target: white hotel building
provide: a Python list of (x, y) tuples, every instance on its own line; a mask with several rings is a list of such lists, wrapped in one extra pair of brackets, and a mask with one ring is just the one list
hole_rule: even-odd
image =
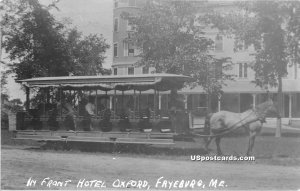
[[(235, 81), (230, 81), (223, 88), (224, 93), (220, 99), (214, 98), (211, 106), (213, 111), (224, 110), (235, 112), (242, 112), (254, 105), (261, 103), (267, 99), (266, 91), (256, 86), (250, 81), (254, 80), (255, 73), (250, 66), (253, 62), (253, 57), (249, 55), (254, 51), (251, 47), (234, 51), (234, 39), (219, 34), (217, 30), (207, 29), (205, 35), (215, 41), (214, 55), (222, 57), (230, 57), (234, 65), (230, 73), (235, 75)], [(115, 0), (113, 12), (114, 19), (113, 38), (113, 61), (112, 70), (113, 75), (134, 75), (151, 73), (154, 70), (135, 66), (136, 61), (140, 58), (136, 57), (138, 51), (134, 46), (125, 42), (124, 41), (131, 29), (130, 25), (128, 25), (128, 21), (122, 19), (120, 15), (122, 12), (139, 13), (139, 7), (143, 6), (144, 1), (140, 0)], [(296, 65), (288, 66), (288, 75), (283, 79), (284, 105), (283, 111), (284, 123), (293, 122), (300, 119), (300, 64)], [(199, 112), (207, 107), (206, 94), (199, 86), (193, 89), (187, 88), (182, 89), (179, 93), (186, 97), (186, 109)], [(214, 2), (210, 3), (206, 3), (205, 6), (210, 6), (221, 11), (229, 11), (234, 8), (231, 3)], [(168, 94), (162, 92), (159, 96), (159, 110), (166, 110), (168, 107)], [(141, 99), (151, 105), (153, 98), (153, 92), (142, 92), (143, 98)], [(272, 88), (268, 91), (276, 96), (277, 88)], [(129, 107), (134, 100), (128, 96), (127, 100)]]

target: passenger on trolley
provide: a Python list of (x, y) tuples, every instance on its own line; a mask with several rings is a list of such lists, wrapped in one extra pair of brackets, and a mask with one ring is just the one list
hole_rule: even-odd
[(92, 123), (92, 117), (95, 116), (95, 109), (94, 100), (90, 95), (88, 102), (85, 106), (85, 108), (84, 119), (82, 123), (83, 127), (83, 128), (85, 131), (89, 131), (93, 130)]
[(75, 110), (72, 105), (68, 100), (67, 102), (62, 104), (63, 113), (66, 114), (66, 117), (64, 121), (64, 126), (66, 127), (66, 131), (67, 130), (75, 131), (75, 119), (76, 115)]

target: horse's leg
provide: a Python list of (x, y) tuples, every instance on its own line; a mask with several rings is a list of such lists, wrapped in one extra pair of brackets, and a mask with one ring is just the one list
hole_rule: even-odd
[(212, 137), (206, 137), (204, 138), (205, 142), (205, 149), (208, 153), (209, 151), (208, 147), (211, 141), (212, 141)]
[(247, 155), (248, 157), (251, 153), (252, 155), (253, 146), (254, 148), (254, 143), (256, 135), (256, 131), (250, 131), (249, 142), (247, 153)]
[(204, 132), (204, 136), (208, 136), (209, 137), (204, 137), (205, 145), (205, 149), (208, 154), (209, 150), (208, 147), (212, 139), (212, 137), (208, 135), (210, 135), (211, 134), (210, 129), (211, 131), (210, 124), (210, 119), (212, 115), (211, 113), (209, 114), (205, 117)]
[(216, 137), (215, 142), (216, 142), (217, 150), (217, 154), (219, 155), (223, 155), (220, 147), (220, 143), (221, 137)]

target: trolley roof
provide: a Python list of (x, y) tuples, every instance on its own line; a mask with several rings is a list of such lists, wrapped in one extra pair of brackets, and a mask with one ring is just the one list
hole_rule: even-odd
[(31, 78), (17, 81), (28, 87), (37, 87), (41, 88), (54, 87), (61, 87), (65, 89), (98, 89), (106, 91), (113, 90), (121, 90), (119, 91), (134, 90), (143, 91), (151, 89), (155, 89), (161, 91), (165, 91), (173, 89), (180, 89), (183, 87), (184, 83), (192, 80), (192, 78), (187, 76), (172, 74), (163, 73), (155, 74), (131, 75), (122, 75), (100, 76), (72, 76), (50, 77)]

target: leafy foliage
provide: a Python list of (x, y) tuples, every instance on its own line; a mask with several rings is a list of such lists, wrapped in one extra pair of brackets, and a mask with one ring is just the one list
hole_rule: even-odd
[[(49, 11), (49, 7), (44, 7), (36, 0), (17, 0), (13, 1), (3, 0), (4, 18), (2, 24), (4, 27), (4, 48), (9, 54), (9, 59), (14, 63), (11, 64), (12, 70), (16, 73), (17, 79), (22, 79), (43, 76), (63, 76), (72, 74), (81, 75), (95, 75), (103, 72), (102, 65), (105, 58), (104, 54), (109, 45), (105, 41), (102, 36), (92, 35), (84, 37), (75, 29), (67, 30), (64, 24), (56, 20)], [(56, 7), (52, 3), (50, 7)]]
[(200, 84), (207, 92), (217, 94), (221, 93), (221, 88), (225, 80), (229, 79), (233, 76), (227, 75), (224, 71), (228, 69), (230, 64), (229, 58), (224, 58), (218, 59), (209, 53), (210, 49), (213, 45), (213, 41), (205, 36), (205, 34), (199, 24), (200, 20), (197, 15), (197, 11), (193, 3), (184, 1), (164, 1), (159, 3), (155, 0), (151, 1), (147, 1), (146, 5), (141, 9), (139, 14), (122, 13), (122, 18), (127, 19), (134, 29), (125, 40), (129, 43), (136, 45), (141, 51), (140, 55), (141, 59), (138, 64), (150, 67), (155, 67), (156, 72), (163, 72), (188, 75), (193, 77), (198, 85)]
[(292, 59), (295, 63), (299, 63), (300, 54), (299, 50), (300, 34), (300, 19), (299, 15), (300, 11), (300, 2), (296, 1), (258, 1), (256, 2), (241, 2), (237, 3), (238, 11), (221, 15), (221, 14), (215, 12), (210, 14), (206, 18), (208, 22), (213, 22), (215, 27), (228, 33), (233, 34), (236, 40), (235, 44), (238, 46), (243, 43), (247, 46), (253, 45), (255, 52), (255, 61), (253, 68), (255, 71), (255, 83), (263, 88), (267, 85), (274, 86), (278, 86), (279, 81), (287, 74), (287, 68), (288, 62)]
[(286, 25), (286, 32), (287, 52), (289, 58), (293, 60), (294, 64), (298, 63), (299, 65), (300, 63), (300, 13), (300, 2), (296, 1), (286, 1), (288, 2), (284, 2), (283, 7), (285, 15)]
[(72, 29), (68, 34), (67, 39), (67, 43), (71, 59), (73, 64), (72, 67), (72, 75), (87, 75), (106, 74), (110, 74), (109, 70), (102, 68), (102, 64), (105, 58), (103, 54), (109, 47), (109, 45), (105, 43), (105, 40), (101, 34), (101, 36), (94, 34), (89, 35), (82, 38), (82, 34), (75, 29)]
[(7, 90), (5, 86), (7, 85), (7, 78), (8, 72), (4, 71), (1, 71), (1, 94), (6, 94), (7, 92)]

